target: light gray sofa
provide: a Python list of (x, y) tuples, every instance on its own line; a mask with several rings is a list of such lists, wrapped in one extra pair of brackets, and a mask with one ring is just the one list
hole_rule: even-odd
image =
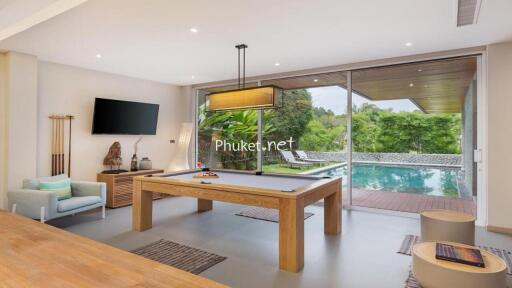
[(58, 201), (56, 192), (39, 190), (39, 185), (40, 181), (48, 182), (61, 180), (67, 178), (65, 174), (49, 177), (24, 179), (22, 189), (8, 191), (8, 202), (13, 212), (35, 219), (39, 219), (43, 223), (48, 220), (102, 207), (102, 218), (105, 218), (106, 188), (106, 183), (78, 181), (71, 181), (71, 189), (72, 197), (64, 200)]

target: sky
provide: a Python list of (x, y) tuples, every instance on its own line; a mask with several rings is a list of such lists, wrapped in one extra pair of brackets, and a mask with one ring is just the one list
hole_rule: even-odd
[[(314, 107), (321, 107), (332, 110), (337, 115), (346, 113), (347, 103), (347, 92), (345, 89), (338, 86), (325, 87), (311, 88), (307, 89), (311, 94)], [(391, 108), (394, 112), (407, 111), (413, 111), (418, 110), (418, 107), (408, 100), (397, 100), (375, 101), (370, 101), (354, 93), (353, 96), (353, 105), (361, 106), (364, 103), (374, 104), (379, 107), (385, 109)]]

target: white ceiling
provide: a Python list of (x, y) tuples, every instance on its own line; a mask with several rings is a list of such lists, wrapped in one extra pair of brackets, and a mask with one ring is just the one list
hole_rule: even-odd
[(0, 0), (0, 41), (8, 38), (32, 27), (81, 4), (88, 0)]
[[(497, 42), (512, 40), (512, 0), (483, 0), (477, 25), (456, 28), (456, 0), (314, 0), (145, 0), (91, 0), (36, 26), (0, 42), (0, 49), (12, 50), (36, 55), (43, 60), (163, 82), (182, 85), (237, 78), (237, 62), (235, 44), (248, 43), (247, 58), (247, 75), (252, 76), (414, 54), (482, 45)], [(200, 30), (194, 34), (189, 31), (193, 26)], [(94, 56), (99, 53), (103, 56), (100, 60)], [(414, 44), (409, 47), (405, 46), (406, 41)]]
[(7, 0), (0, 0), (0, 29), (3, 29), (15, 22), (25, 17), (29, 14), (31, 14), (40, 10), (56, 1), (57, 0), (27, 0), (23, 1)]

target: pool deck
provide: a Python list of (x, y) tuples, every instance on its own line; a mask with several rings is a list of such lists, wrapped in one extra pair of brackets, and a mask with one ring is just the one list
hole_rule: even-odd
[[(357, 206), (395, 211), (413, 213), (419, 213), (424, 210), (435, 209), (443, 209), (467, 213), (474, 215), (476, 214), (476, 204), (472, 198), (459, 198), (439, 196), (420, 195), (408, 193), (392, 192), (385, 192), (353, 188), (353, 206)], [(343, 192), (344, 203), (348, 205), (348, 195)]]

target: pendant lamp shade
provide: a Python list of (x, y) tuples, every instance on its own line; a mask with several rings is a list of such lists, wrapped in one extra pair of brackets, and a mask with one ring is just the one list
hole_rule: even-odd
[[(206, 107), (207, 111), (218, 111), (237, 110), (256, 109), (275, 108), (279, 106), (280, 102), (282, 89), (276, 86), (271, 85), (267, 86), (262, 86), (250, 88), (245, 88), (245, 52), (248, 47), (246, 44), (240, 44), (235, 46), (238, 51), (238, 89), (220, 92), (215, 92), (211, 93), (206, 96)], [(243, 70), (241, 65), (241, 64), (243, 64)]]
[(282, 90), (278, 87), (274, 86), (262, 86), (250, 88), (240, 89), (212, 93), (207, 95), (207, 111), (216, 111), (237, 110), (252, 109), (275, 108), (279, 106), (281, 97)]

